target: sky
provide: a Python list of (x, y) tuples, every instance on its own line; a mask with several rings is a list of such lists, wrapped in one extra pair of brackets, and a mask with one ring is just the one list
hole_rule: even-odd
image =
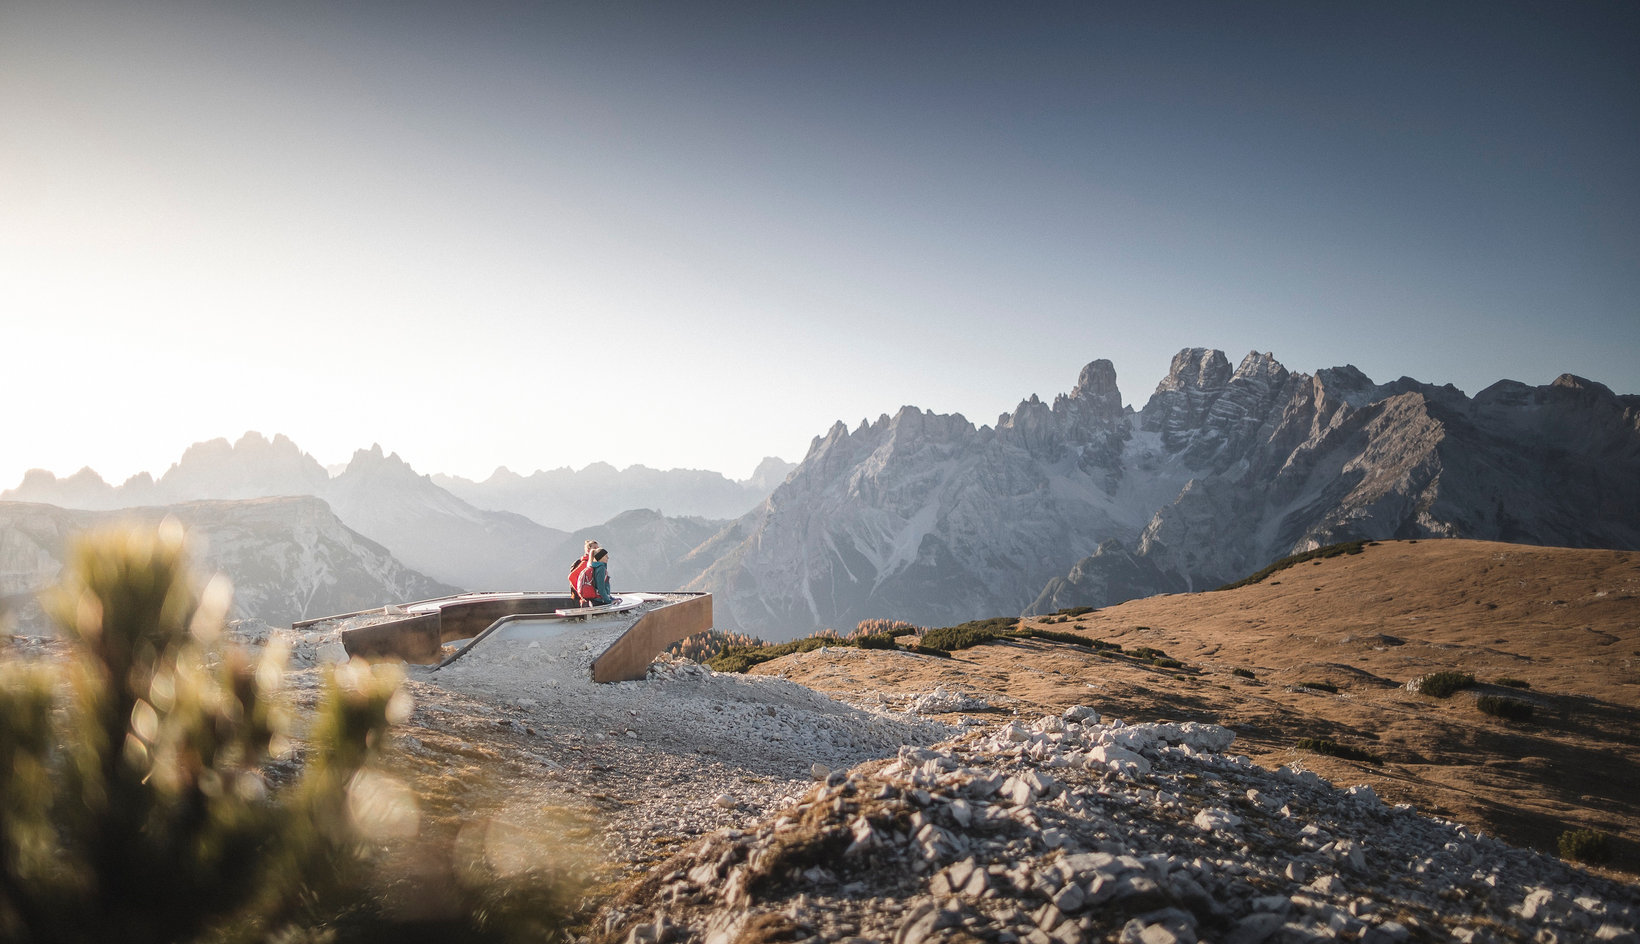
[(910, 405), (990, 424), (1024, 398), (1067, 392), (1087, 361), (1110, 358), (1126, 401), (1140, 408), (1182, 347), (1271, 352), (1292, 371), (1353, 364), (1381, 383), (1403, 376), (1476, 392), (1502, 378), (1543, 385), (1565, 371), (1640, 394), (1640, 4), (743, 2), (106, 2), (5, 0), (0, 26), (0, 490), (38, 466), (64, 476), (88, 465), (114, 483), (143, 470), (158, 476), (194, 441), (281, 432), (328, 465), (376, 442), (422, 471), (465, 476), (608, 463), (710, 469), (744, 479), (764, 455), (800, 460), (816, 434)]

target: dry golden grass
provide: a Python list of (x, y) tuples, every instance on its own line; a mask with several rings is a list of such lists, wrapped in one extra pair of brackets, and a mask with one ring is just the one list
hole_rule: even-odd
[[(1153, 647), (1186, 664), (1174, 671), (1047, 641), (1007, 641), (960, 651), (950, 660), (887, 652), (852, 652), (840, 657), (784, 657), (754, 669), (834, 692), (922, 692), (941, 685), (982, 693), (1001, 706), (1037, 711), (1087, 703), (1124, 720), (1205, 720), (1236, 728), (1238, 750), (1271, 767), (1297, 760), (1340, 785), (1368, 783), (1389, 802), (1406, 802), (1513, 842), (1553, 853), (1561, 831), (1588, 827), (1613, 834), (1615, 867), (1640, 873), (1640, 553), (1543, 548), (1470, 541), (1408, 541), (1371, 545), (1361, 554), (1299, 564), (1256, 585), (1230, 591), (1154, 597), (1043, 625), (1133, 647)], [(1440, 669), (1471, 672), (1480, 684), (1445, 700), (1407, 692), (1406, 681)], [(1474, 697), (1487, 692), (1519, 698), (1536, 706), (1533, 722), (1512, 724), (1478, 711)], [(1326, 739), (1368, 751), (1384, 760), (1380, 765), (1297, 751), (1300, 738)], [(1524, 680), (1530, 688), (1496, 686), (1499, 678)], [(1337, 686), (1336, 694), (1298, 685), (1318, 682)]]

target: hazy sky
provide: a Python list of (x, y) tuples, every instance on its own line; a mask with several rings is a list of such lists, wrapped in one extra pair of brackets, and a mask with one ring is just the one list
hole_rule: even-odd
[(195, 440), (282, 431), (327, 464), (378, 441), (420, 469), (474, 476), (594, 462), (711, 468), (740, 479), (766, 454), (799, 460), (816, 433), (912, 404), (988, 424), (1026, 395), (1065, 392), (1088, 360), (1110, 357), (1127, 401), (1141, 406), (1182, 346), (1269, 351), (1294, 371), (1353, 363), (1381, 382), (1405, 375), (1474, 392), (1503, 377), (1539, 385), (1570, 371), (1640, 394), (1640, 4), (1619, 3), (886, 3), (880, 2), (176, 3), (0, 1), (0, 489), (36, 466), (66, 475), (87, 464), (114, 482), (143, 469), (158, 475)]

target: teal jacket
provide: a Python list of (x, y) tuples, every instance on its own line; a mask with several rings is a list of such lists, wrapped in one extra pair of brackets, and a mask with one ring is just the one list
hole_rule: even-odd
[(595, 605), (604, 605), (613, 602), (613, 598), (609, 582), (607, 562), (603, 561), (594, 561), (592, 564), (594, 584), (598, 595), (595, 601)]

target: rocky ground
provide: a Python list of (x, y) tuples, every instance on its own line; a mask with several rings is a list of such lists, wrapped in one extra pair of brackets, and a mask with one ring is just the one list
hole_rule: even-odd
[(1009, 722), (928, 748), (903, 747), (894, 759), (834, 773), (794, 804), (748, 828), (716, 831), (628, 888), (604, 913), (599, 941), (780, 941), (873, 942), (978, 941), (1074, 944), (1091, 940), (1170, 944), (1208, 940), (1246, 944), (1267, 941), (1637, 941), (1640, 891), (1383, 801), (1367, 786), (1338, 790), (1308, 771), (1263, 769), (1231, 751), (1233, 731), (1195, 723), (1126, 725), (1080, 707), (1027, 724)]

